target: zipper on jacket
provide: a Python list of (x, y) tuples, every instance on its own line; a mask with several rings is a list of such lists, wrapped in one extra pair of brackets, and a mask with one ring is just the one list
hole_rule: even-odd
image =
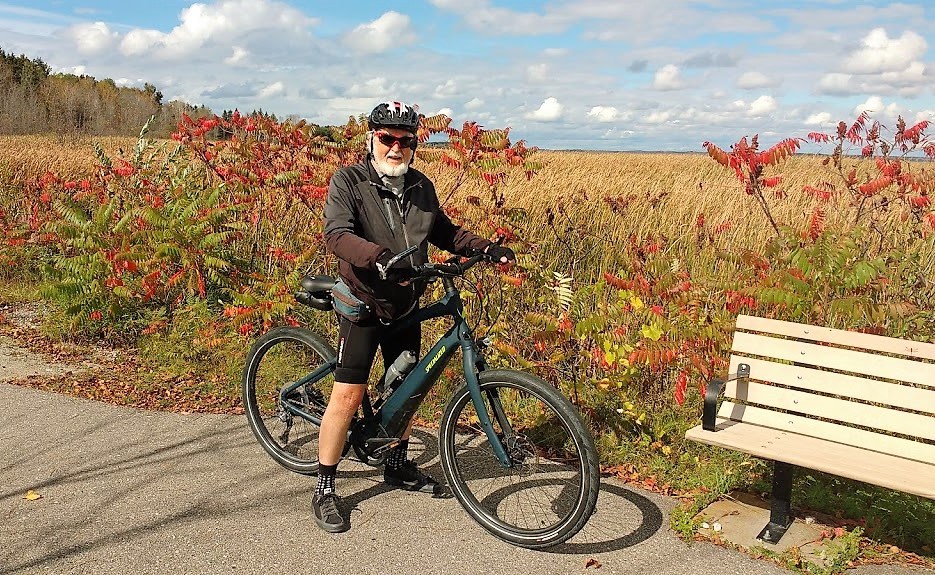
[[(401, 223), (401, 226), (406, 247), (410, 247), (410, 242), (407, 230), (406, 229), (406, 217), (403, 207), (405, 190), (402, 197), (395, 197)], [(418, 304), (418, 298), (415, 298), (410, 308), (399, 317), (402, 317), (409, 314)], [(410, 282), (407, 286), (411, 288), (414, 297), (416, 290), (415, 283)], [(413, 268), (415, 267), (414, 254), (409, 255), (410, 264)]]
[[(406, 216), (404, 212), (403, 205), (403, 198), (397, 198), (397, 205), (401, 221), (404, 239), (407, 248), (410, 247), (410, 241), (406, 227)], [(414, 254), (410, 254), (409, 258), (411, 266), (415, 268)]]
[[(395, 234), (396, 228), (394, 220), (393, 211), (390, 205), (390, 198), (383, 198), (386, 209), (387, 220), (391, 231)], [(404, 221), (403, 226), (404, 228)]]

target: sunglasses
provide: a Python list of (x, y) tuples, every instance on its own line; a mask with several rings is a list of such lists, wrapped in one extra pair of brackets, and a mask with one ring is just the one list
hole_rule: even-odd
[(379, 141), (384, 145), (390, 148), (392, 148), (397, 142), (401, 148), (409, 148), (415, 150), (417, 146), (418, 140), (416, 136), (395, 136), (387, 132), (376, 132), (375, 134)]

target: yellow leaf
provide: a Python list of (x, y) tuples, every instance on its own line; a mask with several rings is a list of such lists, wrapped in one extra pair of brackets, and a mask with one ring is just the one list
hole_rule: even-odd
[(38, 493), (33, 490), (28, 490), (24, 498), (25, 499), (29, 501), (34, 501), (42, 498), (42, 495)]
[(642, 309), (645, 305), (640, 298), (636, 296), (632, 296), (629, 301), (629, 302), (633, 309), (638, 310)]
[(670, 455), (672, 451), (672, 450), (671, 446), (667, 445), (663, 445), (665, 446), (662, 446), (661, 451), (666, 455)]
[(651, 324), (644, 324), (641, 328), (641, 334), (646, 338), (654, 341), (658, 341), (661, 337), (663, 333), (663, 328), (655, 322)]

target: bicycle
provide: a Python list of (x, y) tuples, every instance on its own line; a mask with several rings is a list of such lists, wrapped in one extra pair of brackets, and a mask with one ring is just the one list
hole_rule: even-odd
[[(378, 394), (372, 399), (368, 390), (350, 428), (343, 456), (352, 448), (362, 463), (379, 466), (458, 348), (462, 351), (463, 382), (454, 391), (446, 405), (439, 427), (439, 454), (444, 476), (452, 493), (469, 515), (490, 533), (517, 546), (539, 549), (559, 544), (579, 532), (594, 511), (599, 490), (599, 464), (593, 440), (573, 405), (549, 383), (527, 372), (489, 368), (482, 353), (492, 342), (487, 338), (476, 339), (463, 314), (463, 302), (454, 281), (487, 256), (478, 254), (460, 263), (456, 260), (418, 267), (414, 280), (441, 281), (446, 293), (439, 300), (398, 321), (398, 328), (440, 317), (452, 317), (453, 324), (407, 374), (393, 381), (389, 369), (376, 387)], [(248, 422), (263, 449), (279, 464), (293, 472), (310, 475), (317, 473), (317, 431), (328, 402), (336, 360), (335, 350), (323, 337), (303, 327), (278, 327), (258, 339), (249, 352), (243, 373), (242, 392)], [(321, 311), (333, 310), (330, 290), (336, 281), (331, 276), (307, 276), (295, 296), (298, 301)]]

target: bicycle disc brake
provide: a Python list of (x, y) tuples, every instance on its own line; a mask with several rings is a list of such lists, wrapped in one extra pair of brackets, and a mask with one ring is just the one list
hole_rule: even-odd
[(539, 460), (536, 453), (535, 448), (525, 435), (511, 435), (504, 443), (513, 466), (517, 473), (523, 477), (529, 476), (538, 471)]

